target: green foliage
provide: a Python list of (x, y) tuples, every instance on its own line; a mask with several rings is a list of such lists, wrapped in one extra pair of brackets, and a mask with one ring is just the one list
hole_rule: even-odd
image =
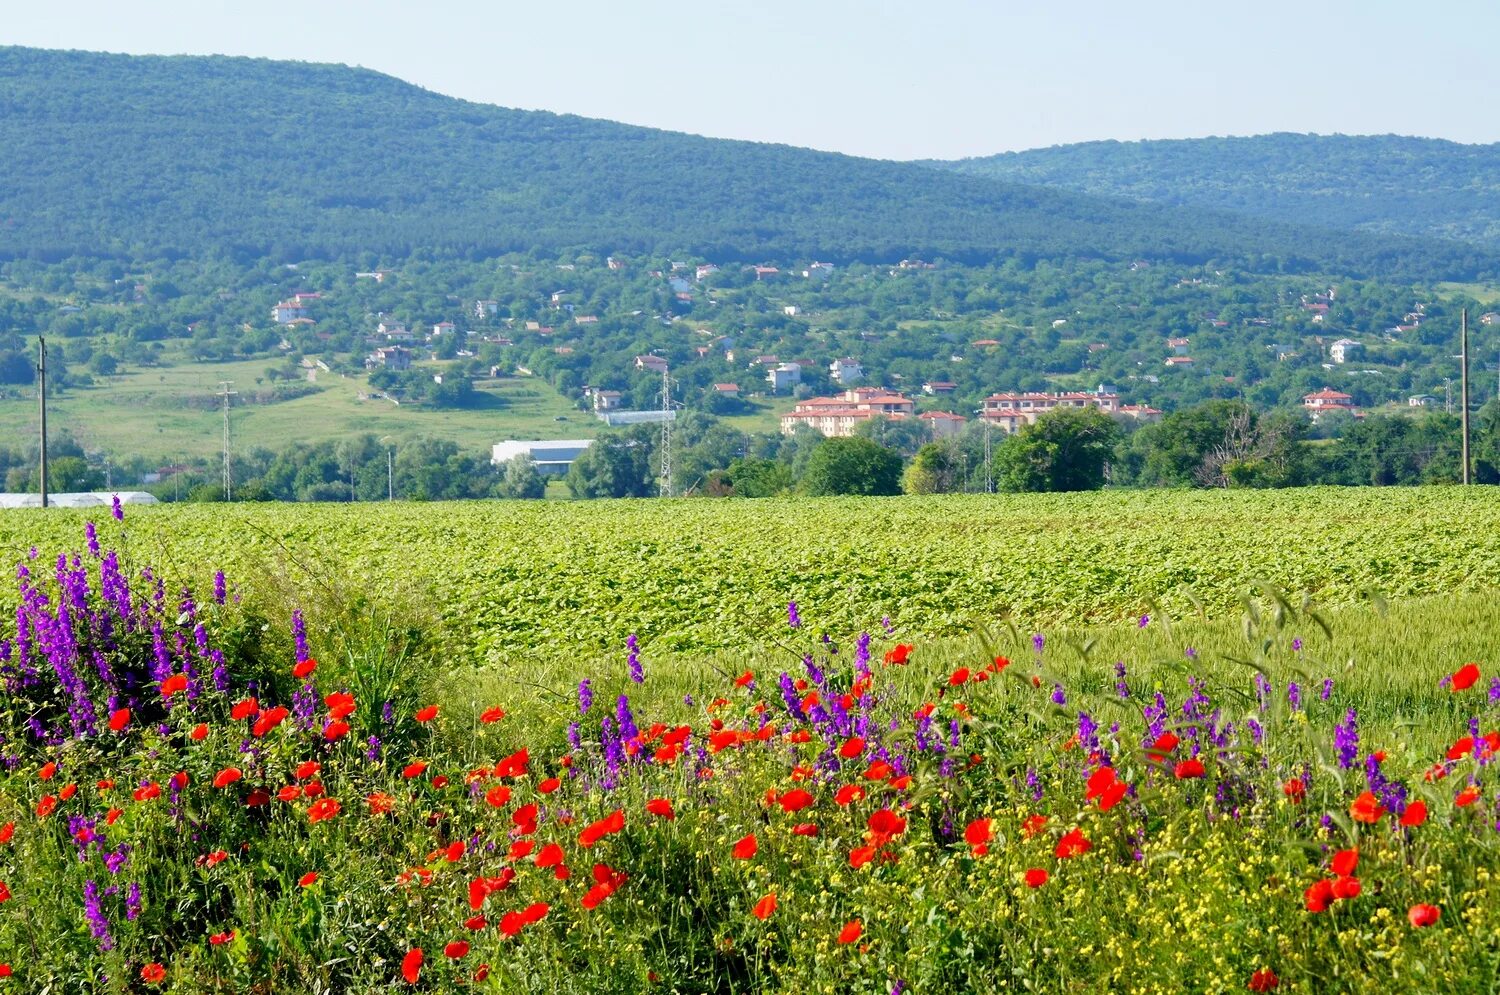
[(650, 461), (651, 449), (642, 430), (636, 429), (602, 433), (571, 465), (565, 478), (566, 485), (573, 497), (587, 499), (602, 498), (645, 497), (656, 494), (657, 474)]
[(903, 491), (908, 494), (941, 494), (955, 492), (962, 484), (962, 469), (957, 449), (952, 444), (933, 442), (922, 446), (904, 472), (902, 480)]
[(902, 462), (899, 454), (864, 437), (831, 438), (814, 449), (799, 482), (800, 490), (811, 496), (846, 495), (880, 496), (900, 494)]
[(1106, 481), (1106, 469), (1120, 433), (1118, 422), (1093, 407), (1059, 408), (1043, 415), (1034, 423), (1023, 426), (998, 447), (995, 453), (997, 476), (1002, 490), (1018, 492), (1098, 490)]
[[(1076, 256), (1194, 262), (1266, 259), (1291, 270), (1320, 265), (1350, 272), (1405, 272), (1449, 279), (1494, 268), (1494, 259), (1450, 245), (1389, 237), (1377, 240), (1170, 206), (1142, 205), (886, 162), (765, 144), (716, 140), (549, 113), (516, 111), (455, 100), (361, 68), (217, 57), (150, 57), (0, 48), (0, 74), (8, 83), (0, 134), (10, 167), (0, 191), (0, 256), (62, 257), (79, 253), (140, 260), (179, 255), (296, 260), (438, 253), (475, 257), (537, 247), (612, 253), (711, 253), (720, 260), (807, 257), (895, 260), (908, 256), (972, 261)], [(146, 283), (147, 300), (170, 305), (182, 288), (163, 277)], [(432, 169), (434, 150), (442, 150), (443, 170)]]
[(546, 486), (545, 479), (538, 470), (534, 459), (524, 453), (504, 462), (501, 479), (495, 486), (495, 496), (512, 499), (538, 499), (544, 497)]
[(1290, 222), (1397, 235), (1417, 234), (1500, 246), (1500, 145), (1463, 145), (1445, 140), (1395, 136), (1320, 135), (1280, 133), (1249, 137), (1127, 142), (1089, 142), (933, 165), (960, 172), (1089, 193), (1231, 211)]

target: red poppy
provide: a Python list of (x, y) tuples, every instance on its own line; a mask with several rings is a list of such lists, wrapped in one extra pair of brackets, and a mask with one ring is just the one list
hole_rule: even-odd
[(561, 780), (555, 776), (544, 780), (538, 784), (536, 789), (538, 793), (545, 794), (549, 794), (555, 792), (561, 787)]
[(506, 713), (504, 709), (497, 706), (486, 709), (480, 716), (481, 722), (485, 724), (490, 724), (499, 721), (505, 717)]
[(782, 807), (783, 811), (790, 813), (798, 812), (815, 804), (815, 798), (811, 793), (803, 789), (798, 788), (784, 793), (778, 798), (776, 803)]
[(1175, 779), (1196, 779), (1204, 777), (1205, 771), (1203, 763), (1195, 757), (1177, 763), (1173, 771)]
[(1270, 968), (1262, 968), (1252, 974), (1247, 986), (1251, 992), (1266, 992), (1271, 991), (1279, 987), (1280, 979)]
[(422, 707), (417, 711), (414, 716), (417, 722), (422, 723), (426, 723), (432, 721), (438, 714), (439, 709), (437, 704)]
[(1321, 879), (1304, 890), (1304, 904), (1307, 911), (1317, 913), (1325, 911), (1333, 899), (1333, 882), (1327, 879)]
[(557, 866), (563, 862), (565, 855), (563, 848), (557, 843), (553, 842), (546, 845), (537, 853), (535, 860), (536, 866), (543, 869)]
[(1371, 791), (1365, 791), (1352, 802), (1350, 808), (1350, 816), (1356, 821), (1369, 824), (1377, 823), (1386, 811)]
[(1029, 839), (1037, 834), (1046, 826), (1048, 819), (1045, 815), (1033, 814), (1022, 821), (1022, 830), (1023, 838)]
[(1401, 826), (1411, 827), (1420, 826), (1426, 821), (1428, 813), (1427, 807), (1423, 801), (1418, 800), (1410, 803), (1398, 821)]
[(489, 789), (485, 795), (486, 803), (493, 807), (500, 808), (505, 806), (510, 801), (512, 792), (509, 786), (499, 785)]
[(951, 674), (948, 680), (949, 686), (958, 686), (962, 685), (968, 681), (970, 677), (970, 670), (966, 667), (960, 667)]
[(865, 797), (865, 789), (861, 786), (852, 784), (843, 786), (836, 792), (834, 800), (839, 806), (846, 806)]
[(851, 736), (844, 741), (839, 748), (838, 753), (840, 757), (847, 759), (852, 759), (861, 755), (864, 751), (865, 747), (865, 743), (864, 739), (858, 736)]
[(166, 697), (185, 691), (187, 686), (187, 677), (183, 674), (179, 673), (170, 676), (162, 682), (159, 689), (162, 696)]
[(754, 675), (750, 670), (746, 670), (745, 672), (736, 678), (734, 682), (736, 687), (744, 688), (749, 686), (754, 683)]
[(860, 846), (851, 851), (849, 859), (850, 866), (855, 869), (861, 868), (872, 861), (876, 857), (877, 847), (873, 846)]
[(1024, 879), (1027, 886), (1034, 889), (1043, 886), (1049, 879), (1050, 875), (1045, 869), (1039, 868), (1030, 868), (1025, 873)]
[(337, 741), (350, 733), (350, 727), (347, 722), (337, 719), (331, 719), (324, 727), (323, 732), (323, 736), (327, 741), (332, 742)]
[(753, 832), (739, 839), (734, 845), (732, 853), (736, 859), (745, 860), (753, 858), (758, 850), (758, 840)]
[(367, 796), (366, 800), (370, 814), (374, 816), (385, 814), (394, 809), (394, 799), (384, 793), (374, 792)]
[(911, 644), (899, 644), (884, 655), (884, 661), (886, 665), (896, 664), (899, 665), (907, 665), (909, 657), (914, 648)]
[(424, 773), (428, 766), (426, 762), (417, 761), (409, 764), (404, 767), (402, 773), (403, 778), (412, 779), (420, 776)]
[(277, 796), (278, 800), (284, 802), (291, 802), (302, 796), (302, 788), (298, 786), (292, 785), (283, 787), (278, 791)]
[(333, 817), (340, 811), (341, 805), (337, 800), (325, 797), (319, 799), (309, 806), (308, 817), (310, 823), (316, 823)]
[(664, 798), (653, 798), (646, 802), (645, 809), (648, 813), (670, 821), (674, 820), (676, 816), (671, 801)]
[(1075, 828), (1070, 830), (1060, 838), (1055, 848), (1055, 856), (1060, 859), (1076, 856), (1087, 852), (1092, 848), (1092, 844), (1082, 833), (1080, 829)]
[(614, 870), (603, 864), (595, 864), (592, 871), (595, 884), (585, 895), (581, 901), (582, 907), (590, 912), (616, 891), (629, 877), (625, 874)]
[(501, 778), (517, 778), (525, 776), (528, 772), (529, 758), (529, 752), (527, 748), (523, 748), (498, 762), (494, 770), (495, 776)]
[[(472, 931), (476, 931), (484, 929), (488, 924), (485, 916), (481, 914), (468, 918), (464, 924), (466, 928)], [(473, 884), (471, 883), (471, 891)]]
[(837, 942), (842, 945), (846, 945), (857, 941), (862, 934), (862, 922), (856, 918), (846, 923), (837, 936)]
[(220, 770), (213, 779), (213, 786), (218, 789), (223, 789), (242, 779), (243, 774), (240, 769), (234, 767), (231, 767)]
[(319, 878), (319, 873), (315, 871), (310, 871), (299, 877), (299, 886), (303, 888), (311, 887)]
[(877, 759), (871, 763), (867, 769), (862, 773), (862, 777), (868, 780), (883, 780), (891, 776), (894, 772), (893, 767), (885, 761)]
[(232, 707), (230, 715), (233, 720), (242, 720), (256, 714), (259, 710), (259, 705), (257, 699), (253, 697), (249, 697), (236, 702)]
[(124, 729), (129, 722), (131, 717), (131, 712), (129, 708), (121, 708), (111, 713), (109, 720), (109, 727), (111, 731), (118, 732)]
[(143, 966), (140, 972), (141, 979), (149, 984), (157, 984), (164, 980), (166, 976), (166, 970), (160, 963), (152, 962)]
[(1128, 792), (1129, 786), (1126, 782), (1116, 781), (1107, 788), (1098, 798), (1098, 806), (1101, 811), (1108, 811), (1121, 801)]
[(625, 824), (623, 810), (617, 809), (609, 815), (585, 828), (580, 834), (579, 843), (586, 848), (591, 847), (605, 836), (621, 831)]
[(346, 718), (354, 712), (356, 707), (355, 699), (349, 692), (335, 692), (324, 697), (324, 703), (328, 707), (330, 718), (337, 720)]
[(1355, 898), (1362, 892), (1362, 886), (1358, 877), (1346, 876), (1337, 879), (1332, 886), (1332, 894), (1334, 898), (1344, 900)]
[(1469, 785), (1459, 792), (1455, 798), (1455, 805), (1459, 807), (1466, 807), (1472, 804), (1480, 797), (1480, 789), (1475, 785)]
[[(60, 800), (65, 801), (73, 797), (77, 791), (77, 783), (69, 783), (62, 788), (59, 792), (59, 796)], [(178, 785), (179, 789), (186, 786), (187, 781), (187, 777), (185, 773), (179, 772), (173, 779), (173, 783)]]
[(464, 957), (469, 953), (470, 947), (469, 943), (465, 941), (455, 941), (447, 944), (444, 948), (444, 953), (447, 958), (456, 960)]
[(1305, 799), (1306, 791), (1304, 782), (1299, 778), (1294, 777), (1287, 780), (1282, 786), (1283, 794), (1288, 798), (1295, 803), (1300, 803)]
[(1154, 741), (1151, 747), (1147, 752), (1155, 759), (1164, 759), (1165, 755), (1169, 753), (1179, 744), (1180, 740), (1176, 735), (1170, 732), (1165, 732)]
[(867, 821), (867, 827), (871, 843), (883, 843), (904, 832), (907, 826), (907, 820), (898, 816), (892, 811), (888, 809), (880, 809), (870, 815)]
[(1359, 854), (1357, 848), (1337, 851), (1331, 862), (1331, 868), (1334, 874), (1340, 876), (1348, 876), (1354, 874), (1357, 868)]
[(190, 736), (194, 741), (201, 741), (207, 737), (209, 730), (207, 724), (200, 723), (191, 731)]
[(225, 932), (214, 934), (210, 936), (210, 941), (211, 945), (223, 945), (232, 941), (236, 935), (234, 930), (230, 930)]
[(0, 827), (0, 844), (9, 843), (13, 837), (15, 826), (15, 822), (10, 822)]
[(1413, 928), (1421, 928), (1433, 925), (1438, 922), (1441, 912), (1439, 907), (1427, 904), (1415, 904), (1409, 908), (1408, 918)]
[(813, 823), (801, 823), (794, 826), (792, 829), (793, 834), (808, 837), (816, 837), (819, 831), (817, 825)]
[(418, 982), (424, 958), (423, 950), (419, 947), (411, 949), (404, 957), (402, 963), (402, 975), (407, 982), (414, 985)]
[(293, 676), (299, 679), (304, 679), (314, 672), (317, 666), (317, 662), (312, 657), (295, 664), (292, 670)]
[(0, 904), (10, 900), (12, 896), (7, 884), (0, 882)]
[(456, 840), (446, 848), (445, 855), (447, 862), (454, 863), (462, 859), (467, 849), (467, 843), (463, 840)]
[(276, 707), (263, 711), (252, 726), (252, 735), (258, 738), (262, 737), (275, 728), (289, 716), (289, 710), (281, 705)]
[(752, 909), (752, 913), (758, 918), (762, 920), (768, 919), (775, 911), (777, 907), (777, 899), (774, 893), (769, 893), (760, 899)]
[(984, 856), (988, 851), (988, 844), (993, 837), (992, 828), (992, 821), (988, 818), (979, 818), (970, 822), (965, 829), (965, 841), (971, 846), (974, 857)]
[(1473, 686), (1480, 676), (1480, 670), (1477, 664), (1471, 662), (1464, 665), (1451, 676), (1451, 688), (1455, 691), (1465, 690)]
[(1104, 766), (1095, 770), (1086, 781), (1085, 801), (1090, 801), (1101, 796), (1106, 789), (1116, 782), (1117, 777), (1116, 773), (1112, 767)]
[(245, 801), (246, 807), (256, 807), (268, 804), (270, 801), (270, 794), (265, 788), (257, 787), (250, 792)]

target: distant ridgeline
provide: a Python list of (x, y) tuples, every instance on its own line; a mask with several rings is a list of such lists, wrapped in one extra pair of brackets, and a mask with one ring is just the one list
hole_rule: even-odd
[(1493, 249), (1500, 247), (1500, 145), (1467, 145), (1441, 140), (1395, 136), (1327, 136), (1282, 133), (1252, 137), (1126, 142), (1091, 142), (928, 165), (965, 174), (1139, 201), (1210, 208), (1294, 223), (1389, 234), (1412, 235), (1468, 241)]
[[(424, 252), (480, 258), (517, 250), (582, 248), (604, 252), (691, 253), (726, 262), (803, 259), (891, 261), (910, 256), (969, 263), (1064, 258), (1238, 263), (1266, 271), (1318, 271), (1349, 275), (1465, 280), (1500, 272), (1500, 253), (1450, 241), (1333, 232), (1339, 217), (1320, 216), (1321, 228), (1188, 206), (1148, 204), (929, 168), (773, 145), (710, 139), (570, 116), (512, 110), (445, 97), (371, 71), (337, 66), (217, 57), (150, 57), (0, 48), (0, 141), (7, 154), (0, 194), (0, 258), (217, 256), (238, 259), (391, 258)], [(1130, 195), (1132, 191), (1100, 182), (1101, 192)], [(1023, 175), (1026, 183), (1052, 183), (1050, 175)]]

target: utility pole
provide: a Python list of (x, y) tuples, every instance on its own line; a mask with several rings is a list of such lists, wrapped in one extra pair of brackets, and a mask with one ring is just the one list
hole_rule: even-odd
[(1461, 415), (1462, 437), (1462, 484), (1470, 485), (1470, 430), (1468, 372), (1469, 367), (1468, 354), (1468, 335), (1467, 308), (1462, 308), (1461, 313)]
[(46, 349), (44, 337), (38, 337), (39, 355), (37, 369), (39, 392), (40, 427), (39, 478), (41, 506), (45, 508), (49, 505), (48, 490), (47, 465), (46, 380)]
[(238, 392), (231, 390), (233, 381), (220, 381), (218, 395), (222, 400), (222, 415), (223, 419), (222, 436), (222, 455), (223, 459), (222, 476), (222, 483), (226, 502), (232, 501), (231, 446), (230, 408), (230, 398)]
[(388, 447), (388, 502), (393, 501), (393, 451)]
[(981, 411), (981, 418), (984, 423), (985, 486), (985, 494), (993, 493), (994, 488), (992, 470), (992, 443), (991, 438), (992, 424), (989, 419), (985, 418)]
[(671, 450), (672, 442), (671, 421), (672, 413), (670, 395), (670, 377), (668, 371), (663, 369), (662, 408), (663, 415), (660, 446), (662, 451), (661, 462), (661, 480), (659, 489), (662, 497), (673, 497), (672, 468), (672, 457)]

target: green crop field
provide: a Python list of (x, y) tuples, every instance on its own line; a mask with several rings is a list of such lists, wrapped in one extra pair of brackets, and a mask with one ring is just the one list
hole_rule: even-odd
[(226, 991), (889, 992), (1492, 991), (1500, 981), (1500, 838), (1492, 761), (1500, 752), (1500, 497), (1485, 489), (1397, 489), (821, 500), (160, 507), (0, 514), (0, 556), (18, 563), (16, 586), (1, 593), (0, 969), (20, 991)]

